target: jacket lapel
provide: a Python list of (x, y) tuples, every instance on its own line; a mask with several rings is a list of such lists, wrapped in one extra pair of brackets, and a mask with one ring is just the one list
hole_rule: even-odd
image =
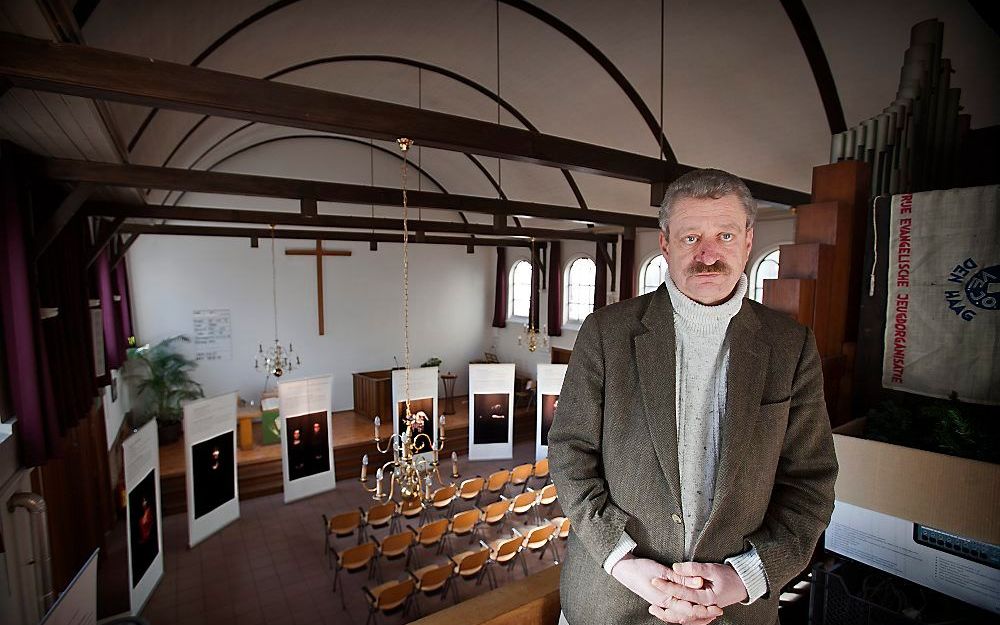
[[(740, 310), (733, 318), (727, 331), (727, 340), (730, 352), (727, 375), (726, 410), (720, 424), (720, 457), (716, 477), (714, 502), (709, 518), (697, 542), (709, 535), (713, 525), (724, 521), (720, 516), (720, 505), (730, 500), (739, 486), (737, 480), (741, 464), (749, 461), (749, 449), (753, 436), (769, 364), (770, 348), (759, 336), (760, 322), (748, 301), (744, 301)], [(696, 543), (695, 555), (699, 549)]]
[(652, 298), (641, 320), (647, 331), (634, 337), (635, 356), (646, 421), (649, 429), (651, 442), (674, 499), (674, 508), (680, 509), (680, 488), (677, 449), (677, 432), (674, 397), (675, 391), (675, 342), (672, 306), (665, 286), (661, 285)]

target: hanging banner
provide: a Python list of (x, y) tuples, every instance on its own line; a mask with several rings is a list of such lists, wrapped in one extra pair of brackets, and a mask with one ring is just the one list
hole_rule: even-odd
[(566, 364), (537, 364), (537, 393), (536, 404), (537, 416), (535, 461), (548, 457), (548, 432), (552, 425), (559, 399), (561, 389), (567, 368)]
[(187, 513), (189, 532), (189, 548), (194, 546), (240, 517), (238, 494), (236, 452), (237, 396), (235, 392), (221, 396), (189, 402), (184, 407), (184, 428), (186, 444), (187, 504)]
[(282, 443), (282, 465), (284, 481), (284, 502), (287, 503), (333, 489), (335, 485), (332, 428), (330, 410), (332, 403), (332, 376), (322, 376), (300, 380), (278, 383), (279, 414)]
[(40, 623), (40, 625), (97, 625), (97, 568), (99, 550), (95, 550), (84, 565), (59, 596)]
[(1000, 405), (1000, 358), (997, 351), (1000, 340), (1000, 185), (897, 195), (891, 199), (887, 315), (882, 383), (885, 387), (938, 398), (956, 397), (961, 401)]
[[(409, 387), (410, 411), (413, 418), (413, 427), (411, 431), (416, 440), (416, 453), (429, 462), (432, 458), (432, 445), (436, 444), (438, 433), (438, 367), (425, 367), (409, 370)], [(392, 396), (394, 409), (393, 432), (401, 437), (405, 431), (406, 400), (407, 395), (406, 370), (392, 370)]]
[(163, 562), (161, 504), (158, 438), (157, 424), (155, 418), (123, 441), (124, 468), (127, 497), (126, 509), (127, 523), (126, 527), (129, 562), (128, 568), (131, 612), (135, 616), (141, 612), (150, 595), (163, 575)]
[(507, 459), (513, 457), (513, 423), (515, 364), (469, 364), (469, 460)]

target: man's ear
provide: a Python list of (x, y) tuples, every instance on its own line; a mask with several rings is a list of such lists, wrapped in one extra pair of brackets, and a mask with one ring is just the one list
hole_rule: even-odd
[(669, 255), (668, 244), (666, 236), (662, 230), (659, 230), (659, 248), (665, 260), (669, 263)]
[(750, 227), (747, 231), (746, 256), (746, 261), (748, 261), (751, 253), (753, 242), (754, 228)]

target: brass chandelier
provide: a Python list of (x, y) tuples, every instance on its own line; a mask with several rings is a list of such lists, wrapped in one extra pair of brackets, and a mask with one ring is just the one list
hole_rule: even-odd
[[(427, 432), (417, 431), (427, 417), (421, 412), (416, 415), (411, 413), (410, 398), (410, 356), (408, 310), (408, 247), (407, 154), (413, 142), (410, 138), (400, 138), (396, 140), (403, 155), (401, 174), (402, 180), (403, 232), (403, 288), (405, 405), (404, 432), (389, 435), (383, 450), (381, 432), (381, 419), (377, 415), (374, 420), (374, 442), (379, 453), (385, 455), (392, 451), (392, 457), (375, 470), (374, 486), (368, 486), (368, 454), (363, 455), (360, 481), (367, 492), (371, 493), (373, 499), (383, 503), (393, 499), (397, 492), (401, 499), (427, 502), (434, 496), (432, 491), (435, 480), (439, 486), (454, 486), (454, 481), (446, 483), (440, 474), (440, 459), (445, 443), (445, 414), (438, 417), (439, 433), (436, 443)], [(459, 478), (457, 453), (453, 451), (451, 455), (452, 466), (451, 479)], [(431, 460), (421, 453), (421, 449), (430, 449)]]
[[(547, 329), (547, 325), (543, 325), (540, 330), (535, 324), (536, 310), (537, 305), (534, 288), (532, 286), (532, 293), (529, 299), (529, 306), (528, 317), (522, 331), (517, 338), (517, 342), (519, 346), (525, 345), (529, 352), (535, 352), (540, 346), (546, 350), (549, 348), (549, 342)], [(532, 282), (534, 286), (534, 275), (537, 270), (536, 266), (537, 258), (535, 247), (535, 240), (531, 237), (531, 260)]]

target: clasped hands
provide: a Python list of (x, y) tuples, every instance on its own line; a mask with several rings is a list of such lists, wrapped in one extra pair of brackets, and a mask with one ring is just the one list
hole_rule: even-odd
[(727, 564), (698, 563), (694, 562), (675, 563), (672, 568), (646, 558), (639, 558), (627, 553), (612, 569), (612, 576), (634, 593), (650, 603), (649, 613), (665, 622), (689, 625), (706, 625), (723, 614), (722, 608), (747, 599), (747, 589), (733, 567)]

